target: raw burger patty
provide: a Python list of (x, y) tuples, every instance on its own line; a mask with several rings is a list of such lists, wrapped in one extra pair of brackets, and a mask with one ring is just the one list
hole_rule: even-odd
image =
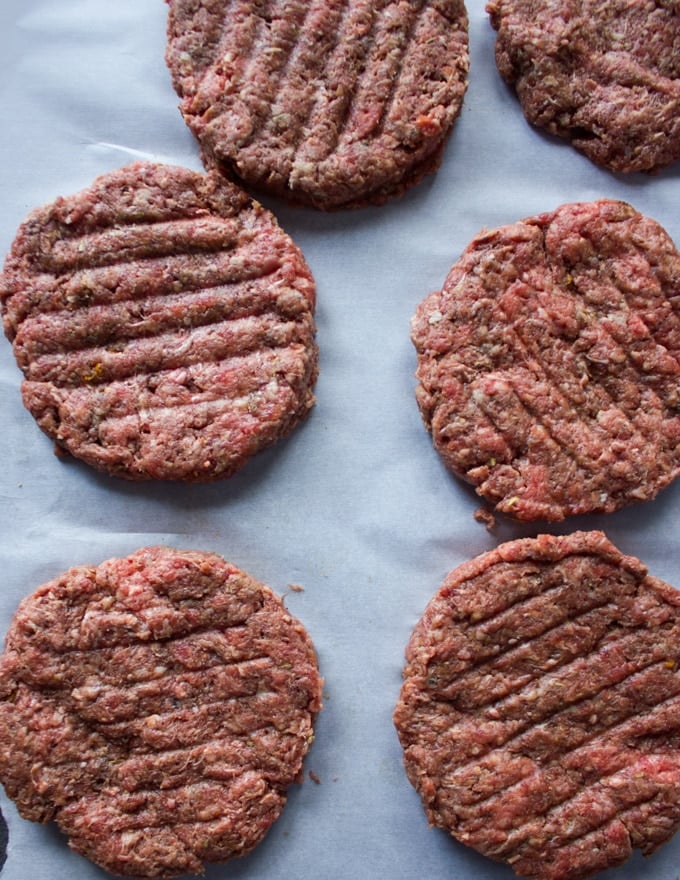
[(680, 592), (648, 574), (639, 560), (622, 555), (601, 532), (578, 532), (561, 538), (547, 535), (508, 542), (451, 572), (416, 626), (407, 649), (404, 682), (394, 718), (403, 749), (408, 777), (422, 798), (428, 820), (488, 857), (509, 863), (519, 876), (539, 880), (578, 880), (626, 861), (635, 847), (647, 855), (669, 839), (680, 824)]
[(75, 850), (115, 874), (162, 878), (201, 870), (205, 864), (245, 854), (258, 843), (284, 807), (287, 787), (296, 779), (313, 736), (312, 723), (320, 707), (320, 679), (310, 638), (271, 590), (214, 554), (153, 547), (91, 567), (76, 567), (43, 586), (21, 604), (10, 627), (0, 665), (0, 778), (24, 818), (41, 822), (55, 819)]
[(447, 467), (473, 484), (497, 510), (523, 520), (559, 520), (570, 514), (614, 511), (633, 501), (650, 499), (680, 473), (680, 255), (660, 225), (621, 202), (605, 200), (561, 206), (557, 210), (477, 235), (452, 268), (441, 291), (431, 294), (419, 307), (412, 323), (412, 338), (418, 352), (417, 397), (422, 416)]
[(169, 0), (167, 60), (184, 119), (200, 143), (204, 161), (258, 189), (269, 191), (292, 201), (327, 209), (381, 201), (400, 192), (437, 167), (442, 149), (463, 102), (469, 62), (466, 11), (462, 0), (277, 0), (273, 2)]
[(493, 27), (497, 30), (496, 63), (503, 78), (515, 88), (527, 120), (569, 141), (596, 163), (618, 172), (650, 171), (680, 159), (680, 8), (674, 0), (613, 0), (492, 0), (487, 7)]
[(271, 214), (216, 172), (205, 176), (179, 167), (137, 163), (98, 178), (90, 188), (34, 211), (20, 227), (0, 277), (4, 327), (25, 377), (22, 399), (42, 429), (64, 449), (98, 469), (129, 479), (207, 480), (231, 475), (257, 452), (289, 433), (312, 406), (318, 359), (314, 324), (315, 284), (302, 255)]

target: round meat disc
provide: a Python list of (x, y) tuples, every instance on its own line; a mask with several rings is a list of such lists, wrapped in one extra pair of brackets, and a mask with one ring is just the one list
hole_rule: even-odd
[(196, 2), (192, 0), (169, 0), (167, 60), (183, 117), (201, 145), (204, 163), (252, 186), (296, 202), (327, 209), (379, 202), (399, 193), (438, 166), (444, 144), (463, 103), (469, 64), (467, 14), (462, 0), (297, 0)]
[(10, 626), (0, 665), (0, 779), (23, 817), (40, 823), (55, 819), (73, 849), (110, 872), (127, 876), (164, 877), (201, 872), (206, 864), (246, 854), (259, 842), (284, 807), (287, 788), (296, 780), (313, 737), (313, 721), (320, 708), (321, 683), (311, 639), (269, 588), (214, 554), (151, 547), (95, 567), (76, 567), (44, 585), (22, 602)]
[(557, 210), (477, 235), (450, 271), (442, 289), (423, 300), (412, 321), (412, 338), (418, 354), (417, 397), (422, 416), (447, 467), (468, 481), (497, 510), (521, 520), (561, 520), (567, 515), (614, 511), (634, 501), (651, 499), (680, 473), (680, 461), (680, 254), (661, 226), (621, 201), (602, 200), (561, 206)]
[(24, 376), (23, 402), (58, 447), (98, 469), (123, 478), (199, 481), (231, 476), (256, 453), (288, 434), (313, 406), (318, 360), (314, 322), (315, 284), (302, 254), (269, 212), (217, 173), (199, 174), (183, 168), (137, 162), (97, 179), (89, 188), (33, 212), (20, 227), (0, 277), (0, 295), (5, 330)]
[(503, 78), (516, 89), (523, 112), (530, 122), (568, 140), (595, 163), (617, 172), (652, 171), (680, 159), (680, 9), (674, 0), (609, 0), (605, 3), (594, 0), (493, 0), (486, 6), (497, 34), (495, 54), (497, 66)]
[(579, 880), (625, 862), (635, 848), (647, 855), (669, 839), (680, 826), (680, 592), (648, 574), (641, 561), (624, 555), (600, 532), (579, 532), (565, 536), (542, 536), (508, 542), (450, 572), (415, 628), (407, 649), (403, 686), (394, 715), (409, 779), (421, 797), (429, 821), (486, 856), (509, 864), (519, 876), (531, 880)]

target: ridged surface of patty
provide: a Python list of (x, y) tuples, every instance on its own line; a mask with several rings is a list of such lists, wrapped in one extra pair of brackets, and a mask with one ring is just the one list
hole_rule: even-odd
[(24, 376), (23, 401), (41, 427), (62, 448), (100, 470), (129, 479), (206, 480), (230, 476), (258, 452), (288, 434), (313, 406), (318, 363), (314, 321), (315, 283), (301, 252), (265, 209), (216, 173), (205, 175), (172, 166), (138, 162), (98, 178), (89, 188), (34, 211), (20, 227), (0, 277), (4, 327)]
[(201, 871), (207, 862), (221, 861), (250, 852), (278, 817), (313, 737), (313, 722), (321, 704), (321, 682), (310, 637), (271, 590), (215, 554), (150, 547), (94, 567), (76, 567), (46, 584), (22, 602), (10, 626), (0, 665), (0, 779), (24, 818), (42, 822), (55, 819), (74, 849), (114, 874), (160, 878)]
[(648, 574), (640, 560), (622, 555), (601, 532), (579, 532), (565, 536), (540, 536), (506, 543), (451, 572), (417, 624), (407, 648), (403, 687), (394, 715), (409, 779), (421, 796), (429, 821), (487, 856), (508, 863), (519, 876), (536, 880), (579, 880), (626, 861), (635, 847), (648, 855), (672, 836), (680, 823), (680, 592)]
[(396, 195), (437, 166), (444, 143), (463, 102), (469, 65), (466, 11), (462, 0), (255, 0), (169, 0), (167, 60), (183, 117), (201, 144), (204, 161), (257, 188), (322, 209), (352, 206)]
[(451, 270), (442, 288), (420, 304), (412, 323), (412, 338), (418, 354), (418, 405), (438, 451), (449, 469), (473, 484), (478, 492), (499, 511), (521, 520), (560, 520), (572, 514), (614, 511), (634, 501), (651, 499), (680, 473), (680, 254), (661, 226), (623, 202), (608, 200), (564, 205), (554, 211), (480, 234), (471, 242)]
[(496, 63), (503, 78), (515, 88), (528, 121), (566, 139), (596, 163), (617, 172), (652, 171), (680, 159), (680, 9), (674, 0), (539, 0), (492, 0), (487, 7), (493, 27), (497, 30)]

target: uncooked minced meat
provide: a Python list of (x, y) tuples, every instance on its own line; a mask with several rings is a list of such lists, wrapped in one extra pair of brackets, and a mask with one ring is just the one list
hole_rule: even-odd
[(257, 844), (282, 811), (288, 786), (297, 779), (313, 736), (313, 721), (320, 707), (321, 681), (312, 644), (305, 630), (270, 589), (215, 554), (153, 547), (95, 566), (74, 568), (42, 586), (21, 604), (11, 624), (0, 664), (0, 779), (24, 818), (42, 822), (55, 819), (74, 849), (115, 874), (164, 878), (202, 870), (205, 864), (245, 854)]
[(379, 202), (400, 192), (437, 167), (444, 144), (463, 103), (468, 71), (468, 22), (463, 0), (281, 0), (265, 5), (248, 0), (199, 2), (195, 0), (169, 0), (167, 60), (184, 118), (201, 145), (204, 162), (256, 188), (323, 209)]
[(503, 78), (515, 88), (527, 120), (567, 140), (596, 163), (618, 172), (650, 171), (667, 165), (680, 158), (680, 11), (675, 0), (503, 0), (491, 0), (487, 7), (493, 27), (497, 30), (496, 63)]
[(429, 821), (485, 855), (510, 864), (519, 876), (536, 880), (578, 880), (626, 861), (636, 847), (647, 855), (669, 839), (680, 826), (680, 592), (648, 574), (641, 561), (624, 555), (600, 532), (579, 532), (566, 536), (541, 536), (508, 542), (452, 571), (416, 626), (407, 649), (404, 681), (394, 718), (403, 748), (406, 772), (421, 797)]
[(34, 211), (20, 227), (0, 277), (0, 292), (5, 330), (24, 375), (23, 400), (40, 426), (61, 448), (101, 470), (129, 479), (208, 480), (231, 476), (256, 453), (288, 434), (312, 407), (318, 360), (314, 325), (315, 285), (301, 252), (269, 212), (217, 173), (199, 174), (183, 168), (139, 162), (98, 178), (89, 188)]
[(477, 235), (452, 268), (442, 288), (421, 303), (412, 322), (412, 338), (418, 353), (417, 396), (422, 416), (447, 467), (477, 487), (477, 492), (499, 511), (521, 520), (558, 520), (573, 514), (614, 511), (634, 501), (651, 499), (680, 473), (680, 255), (661, 225), (619, 201), (566, 204), (554, 211)]

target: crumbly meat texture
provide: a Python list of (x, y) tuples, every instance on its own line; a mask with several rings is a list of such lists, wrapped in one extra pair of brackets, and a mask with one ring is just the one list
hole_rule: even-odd
[(487, 6), (492, 26), (498, 31), (495, 52), (497, 66), (503, 78), (515, 88), (525, 116), (532, 123), (566, 139), (597, 164), (618, 172), (652, 171), (680, 159), (680, 9), (674, 0), (556, 0), (493, 0)]
[(412, 323), (412, 338), (418, 354), (417, 397), (423, 419), (446, 466), (469, 482), (497, 510), (517, 519), (558, 521), (569, 515), (616, 510), (632, 502), (651, 499), (679, 474), (680, 459), (680, 254), (659, 224), (622, 202), (602, 200), (564, 205), (554, 211), (481, 234), (474, 239), (451, 270), (441, 291), (433, 293), (420, 304)]
[(294, 202), (329, 209), (378, 203), (401, 192), (437, 168), (445, 142), (464, 101), (469, 63), (467, 16), (463, 0), (278, 0), (274, 2), (169, 0), (167, 61), (184, 119), (200, 143), (205, 164), (247, 184)]
[(282, 811), (288, 786), (296, 780), (313, 737), (313, 722), (321, 704), (321, 681), (310, 636), (269, 589), (215, 554), (153, 547), (91, 567), (76, 567), (43, 586), (21, 604), (10, 627), (0, 665), (0, 779), (24, 818), (41, 822), (55, 819), (74, 849), (115, 875), (164, 877), (201, 872), (206, 864), (245, 854), (257, 844)]
[(648, 574), (639, 560), (621, 554), (601, 532), (579, 532), (565, 536), (543, 536), (506, 543), (451, 572), (416, 626), (407, 649), (404, 683), (394, 715), (409, 778), (420, 795), (429, 821), (490, 858), (508, 863), (519, 876), (535, 880), (580, 880), (624, 862), (636, 847), (647, 855), (669, 839), (680, 825), (680, 592)]
[(140, 162), (99, 177), (88, 189), (32, 212), (19, 229), (0, 277), (0, 297), (5, 331), (24, 376), (23, 401), (45, 433), (64, 450), (100, 470), (129, 479), (201, 481), (231, 476), (259, 451), (288, 435), (313, 406), (318, 364), (314, 317), (315, 283), (300, 250), (282, 230), (271, 213), (217, 173), (199, 174), (183, 168)]

